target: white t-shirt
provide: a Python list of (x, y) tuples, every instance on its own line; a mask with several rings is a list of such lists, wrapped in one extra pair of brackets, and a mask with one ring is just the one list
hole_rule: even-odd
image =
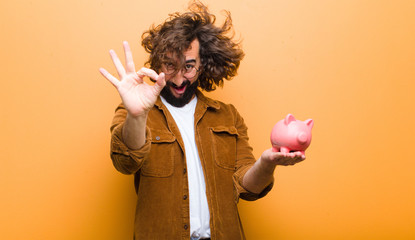
[(203, 170), (200, 160), (197, 147), (195, 141), (194, 124), (194, 115), (197, 102), (197, 97), (195, 96), (189, 103), (184, 106), (179, 108), (171, 105), (162, 97), (161, 98), (162, 102), (167, 108), (173, 117), (180, 132), (184, 143), (186, 160), (188, 177), (189, 194), (190, 228), (190, 237), (199, 238), (210, 238), (210, 230), (209, 219), (210, 221), (209, 211), (206, 194), (206, 188)]

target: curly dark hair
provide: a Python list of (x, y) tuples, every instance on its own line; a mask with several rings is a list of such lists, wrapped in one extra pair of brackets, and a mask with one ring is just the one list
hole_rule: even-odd
[(221, 27), (215, 26), (216, 17), (208, 11), (207, 7), (198, 1), (190, 2), (189, 11), (181, 14), (177, 12), (169, 15), (165, 22), (155, 27), (154, 25), (142, 35), (142, 44), (145, 49), (150, 55), (146, 64), (156, 71), (160, 70), (163, 63), (168, 61), (168, 53), (178, 57), (180, 64), (177, 69), (182, 69), (185, 63), (183, 52), (187, 50), (193, 40), (198, 39), (200, 46), (199, 54), (201, 61), (201, 66), (198, 79), (200, 88), (206, 91), (216, 90), (216, 86), (223, 86), (223, 79), (230, 80), (237, 74), (237, 70), (244, 55), (243, 51), (240, 47), (240, 43), (233, 41), (234, 34), (232, 30), (232, 20), (229, 12), (225, 10), (226, 19)]

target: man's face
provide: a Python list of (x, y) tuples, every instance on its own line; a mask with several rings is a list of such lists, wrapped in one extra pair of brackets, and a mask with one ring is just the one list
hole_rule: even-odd
[(191, 42), (189, 49), (183, 53), (186, 62), (184, 69), (180, 70), (173, 69), (174, 65), (172, 64), (164, 63), (161, 70), (163, 72), (166, 74), (166, 86), (162, 89), (161, 95), (172, 105), (178, 107), (182, 107), (193, 99), (198, 85), (197, 79), (198, 77), (200, 65), (199, 46), (199, 41), (196, 39)]

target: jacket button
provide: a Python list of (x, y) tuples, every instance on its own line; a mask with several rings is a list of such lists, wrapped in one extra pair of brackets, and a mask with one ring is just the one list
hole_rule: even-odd
[(186, 200), (187, 199), (187, 195), (184, 195), (183, 198), (183, 200)]
[(188, 224), (184, 225), (184, 229), (187, 230), (188, 229), (188, 225), (186, 225)]
[(156, 140), (160, 140), (160, 137), (158, 136), (156, 136)]
[(186, 168), (184, 168), (183, 173), (184, 174), (186, 174), (187, 171)]

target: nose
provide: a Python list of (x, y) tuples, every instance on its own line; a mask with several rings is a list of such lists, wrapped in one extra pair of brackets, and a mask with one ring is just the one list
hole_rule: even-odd
[(169, 80), (177, 86), (181, 86), (185, 80), (186, 80), (184, 76), (183, 71), (179, 71)]

